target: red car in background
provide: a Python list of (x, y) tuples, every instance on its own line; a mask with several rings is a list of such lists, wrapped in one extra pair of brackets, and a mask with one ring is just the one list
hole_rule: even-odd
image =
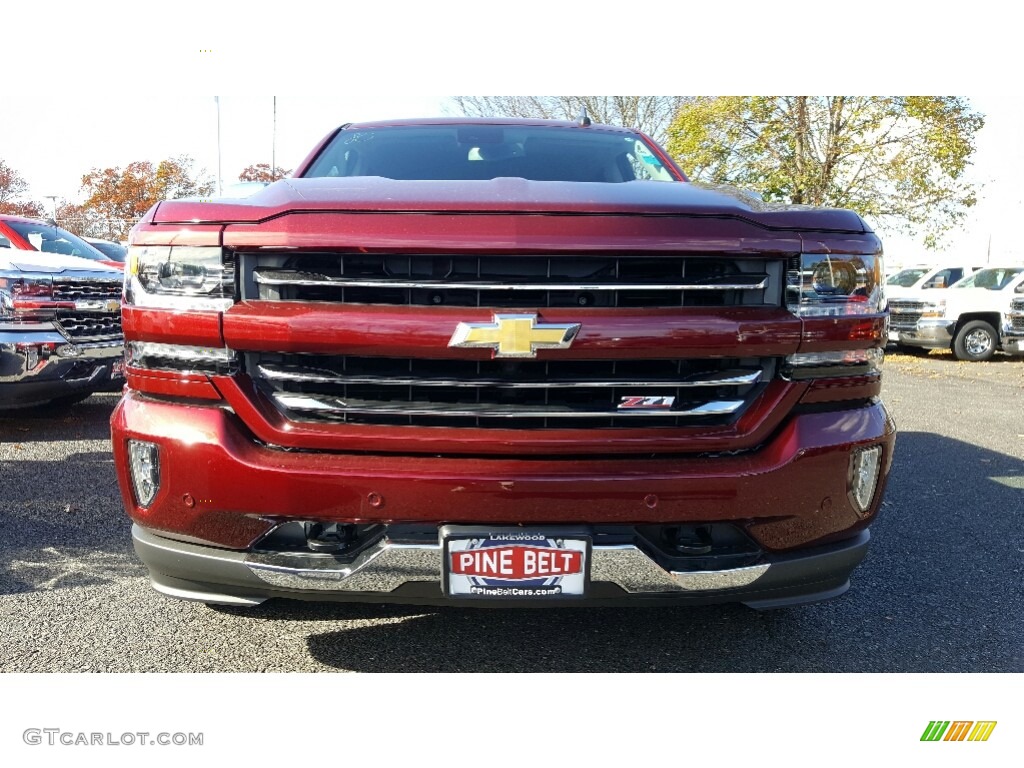
[(123, 270), (124, 263), (113, 259), (79, 237), (55, 225), (33, 219), (10, 215), (0, 215), (0, 247), (6, 247), (18, 250), (27, 250), (66, 255), (89, 259)]

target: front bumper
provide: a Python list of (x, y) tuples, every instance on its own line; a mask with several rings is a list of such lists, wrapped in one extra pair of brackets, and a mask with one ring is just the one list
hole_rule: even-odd
[(955, 325), (945, 318), (920, 319), (913, 330), (891, 330), (889, 336), (890, 340), (906, 346), (916, 346), (929, 349), (949, 349), (952, 343), (952, 330)]
[(149, 569), (153, 588), (167, 596), (216, 604), (257, 605), (272, 597), (320, 601), (391, 602), (432, 605), (518, 606), (635, 605), (698, 604), (740, 602), (757, 609), (786, 607), (838, 597), (849, 588), (849, 575), (865, 555), (870, 534), (866, 529), (846, 540), (789, 554), (775, 554), (754, 565), (711, 571), (670, 570), (636, 544), (594, 545), (591, 554), (590, 589), (586, 597), (548, 602), (518, 598), (467, 601), (442, 595), (442, 544), (411, 535), (404, 539), (401, 527), (391, 528), (370, 548), (348, 562), (326, 554), (294, 555), (224, 550), (164, 538), (136, 525), (132, 528), (136, 552)]
[[(860, 538), (880, 506), (893, 450), (895, 426), (880, 401), (793, 414), (762, 447), (736, 455), (670, 455), (623, 458), (532, 458), (374, 455), (274, 449), (255, 441), (239, 417), (224, 407), (166, 402), (128, 391), (112, 415), (113, 448), (124, 505), (137, 526), (136, 546), (161, 592), (213, 602), (239, 597), (246, 603), (286, 595), (304, 599), (388, 599), (437, 602), (439, 570), (436, 531), (440, 525), (623, 526), (723, 523), (735, 526), (756, 545), (765, 572), (673, 574), (673, 569), (643, 557), (644, 548), (604, 553), (595, 547), (594, 565), (635, 572), (639, 581), (608, 577), (589, 599), (625, 600), (674, 598), (702, 602), (739, 601), (760, 605), (777, 598), (786, 604), (841, 594), (867, 540)], [(267, 533), (293, 520), (388, 526), (389, 534), (371, 559), (409, 576), (408, 583), (373, 577), (374, 590), (342, 586), (367, 583), (368, 571), (350, 581), (326, 560), (261, 562), (254, 554)], [(148, 508), (136, 505), (129, 469), (127, 444), (129, 439), (155, 443), (159, 448), (160, 488)], [(850, 502), (851, 453), (877, 444), (882, 450), (878, 483), (867, 511), (859, 512)], [(432, 528), (435, 540), (408, 548), (399, 533), (408, 525)], [(649, 582), (662, 587), (633, 590), (630, 585)]]
[(1011, 355), (1024, 354), (1024, 331), (1014, 327), (1011, 318), (1016, 317), (1024, 317), (1024, 313), (1012, 312), (1004, 321), (1001, 328), (1001, 347), (1004, 352)]
[(0, 409), (35, 406), (58, 399), (110, 388), (123, 375), (123, 342), (119, 340), (88, 343), (73, 343), (51, 328), (41, 328), (34, 330), (0, 330)]

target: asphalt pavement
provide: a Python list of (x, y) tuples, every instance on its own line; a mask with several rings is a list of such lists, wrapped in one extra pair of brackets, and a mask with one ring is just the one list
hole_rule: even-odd
[(884, 397), (900, 428), (890, 482), (866, 560), (854, 573), (850, 592), (831, 602), (764, 613), (737, 606), (653, 609), (500, 610), (270, 602), (254, 609), (215, 608), (167, 599), (152, 591), (130, 545), (130, 524), (122, 509), (111, 458), (108, 420), (117, 395), (101, 394), (64, 411), (0, 415), (0, 670), (16, 672), (73, 671), (364, 671), (903, 672), (1024, 672), (1024, 360), (999, 357), (988, 363), (958, 363), (948, 354), (934, 352), (926, 357), (892, 356), (886, 362)]

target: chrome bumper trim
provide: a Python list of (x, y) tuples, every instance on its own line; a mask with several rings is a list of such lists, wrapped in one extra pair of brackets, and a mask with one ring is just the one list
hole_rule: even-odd
[[(273, 586), (286, 589), (352, 592), (390, 592), (407, 582), (441, 582), (442, 551), (439, 544), (397, 542), (384, 537), (347, 564), (330, 555), (270, 553), (249, 553), (244, 561), (249, 570), (261, 580)], [(634, 545), (594, 546), (591, 551), (591, 581), (615, 583), (630, 594), (695, 592), (738, 588), (750, 585), (768, 571), (769, 564), (715, 571), (673, 572), (665, 570)]]
[(166, 596), (173, 598), (209, 604), (228, 605), (251, 607), (259, 605), (266, 601), (266, 598), (252, 598), (225, 594), (220, 592), (209, 592), (175, 587), (164, 584), (152, 579), (151, 584), (154, 590)]
[[(48, 336), (27, 336), (16, 343), (0, 343), (0, 383), (45, 382), (77, 381), (95, 379), (113, 362), (123, 357), (123, 341), (75, 344), (58, 335), (60, 342), (53, 341)], [(60, 344), (54, 352), (44, 358), (33, 347), (40, 344)], [(73, 378), (68, 378), (70, 371), (81, 363), (93, 367)]]
[(907, 330), (897, 329), (899, 342), (910, 346), (947, 347), (952, 343), (952, 336), (949, 330), (951, 324), (949, 320), (940, 318), (919, 320), (914, 330)]

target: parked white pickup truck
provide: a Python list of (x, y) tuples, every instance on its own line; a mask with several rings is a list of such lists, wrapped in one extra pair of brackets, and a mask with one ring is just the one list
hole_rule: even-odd
[(945, 265), (925, 265), (905, 268), (888, 277), (885, 286), (887, 299), (919, 298), (924, 291), (948, 288), (963, 278), (985, 267), (943, 264)]
[(999, 349), (1012, 354), (1024, 353), (1021, 341), (1006, 334), (1013, 299), (1024, 294), (1024, 266), (987, 268), (976, 272), (954, 284), (949, 290), (925, 297), (890, 299), (890, 340), (896, 341), (898, 346), (931, 349), (949, 348), (958, 360), (986, 361)]

